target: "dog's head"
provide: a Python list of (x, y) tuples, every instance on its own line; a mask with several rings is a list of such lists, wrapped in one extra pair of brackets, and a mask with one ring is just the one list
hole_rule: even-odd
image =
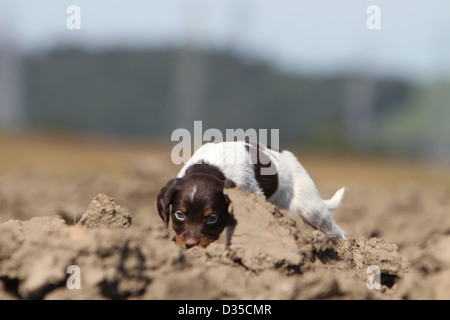
[(197, 245), (205, 247), (214, 241), (218, 239), (224, 228), (232, 223), (233, 219), (228, 210), (230, 202), (223, 192), (223, 188), (230, 188), (236, 185), (230, 180), (223, 180), (216, 177), (203, 173), (194, 173), (181, 178), (175, 178), (169, 181), (161, 190), (157, 198), (157, 206), (159, 214), (164, 223), (168, 226), (170, 218), (172, 219), (172, 226), (176, 234), (176, 242), (181, 246), (187, 249)]

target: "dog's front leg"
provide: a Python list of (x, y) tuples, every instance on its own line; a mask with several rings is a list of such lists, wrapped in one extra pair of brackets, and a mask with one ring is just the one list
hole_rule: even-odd
[[(237, 221), (233, 216), (231, 216), (229, 221), (225, 229), (226, 244), (226, 248), (228, 248), (231, 244), (231, 239), (234, 232), (235, 228), (237, 224)], [(232, 215), (232, 210), (230, 207), (229, 211), (230, 209), (231, 215)], [(231, 205), (229, 206), (231, 207)]]

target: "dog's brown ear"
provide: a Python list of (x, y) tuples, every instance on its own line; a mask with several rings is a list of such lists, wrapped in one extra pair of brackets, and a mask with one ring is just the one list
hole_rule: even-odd
[(168, 181), (166, 185), (161, 189), (157, 197), (157, 206), (158, 212), (161, 218), (164, 222), (167, 228), (168, 227), (170, 216), (170, 205), (172, 204), (174, 192), (177, 191), (175, 187), (179, 179), (175, 178)]
[[(228, 189), (236, 187), (236, 185), (234, 181), (227, 179), (226, 179), (224, 183), (224, 189)], [(231, 202), (228, 196), (224, 193), (225, 200), (226, 204), (228, 207), (228, 211), (230, 211), (230, 204)]]
[(229, 179), (226, 179), (224, 183), (224, 188), (227, 189), (236, 187), (236, 186), (235, 182)]
[(227, 179), (226, 179), (224, 183), (224, 196), (227, 207), (227, 210), (229, 214), (227, 217), (226, 230), (225, 235), (226, 233), (226, 246), (229, 247), (231, 243), (231, 238), (234, 231), (236, 224), (237, 226), (237, 221), (234, 216), (233, 208), (233, 204), (232, 204), (230, 199), (226, 193), (225, 189), (228, 189), (236, 187), (236, 185), (234, 181)]

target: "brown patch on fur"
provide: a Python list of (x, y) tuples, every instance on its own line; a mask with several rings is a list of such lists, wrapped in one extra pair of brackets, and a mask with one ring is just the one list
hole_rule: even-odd
[(178, 208), (180, 208), (180, 212), (181, 211), (184, 213), (188, 212), (187, 211), (187, 207), (184, 205), (182, 205)]
[[(278, 187), (278, 173), (271, 175), (265, 175), (261, 174), (261, 168), (270, 168), (272, 164), (268, 155), (264, 151), (265, 147), (259, 144), (247, 144), (245, 147), (249, 155), (254, 167), (254, 174), (259, 186), (263, 191), (266, 198), (268, 198), (273, 195), (276, 191)], [(256, 154), (256, 160), (254, 158)]]
[(198, 245), (201, 247), (205, 248), (213, 241), (205, 237), (204, 237), (202, 238), (201, 238)]
[(184, 176), (188, 176), (193, 173), (201, 173), (216, 177), (217, 178), (221, 180), (225, 180), (226, 179), (224, 175), (221, 170), (217, 167), (213, 165), (207, 163), (203, 163), (197, 164), (198, 163), (191, 165), (186, 171)]
[(211, 214), (212, 213), (212, 209), (209, 207), (207, 208), (203, 211), (203, 216), (205, 217)]
[(176, 237), (176, 243), (182, 247), (185, 248), (185, 242), (184, 235), (182, 234), (177, 234)]

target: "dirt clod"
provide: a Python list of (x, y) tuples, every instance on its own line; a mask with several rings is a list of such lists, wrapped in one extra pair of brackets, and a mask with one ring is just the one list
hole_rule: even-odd
[(80, 220), (77, 224), (78, 226), (89, 229), (102, 227), (111, 228), (128, 228), (131, 224), (132, 219), (130, 214), (119, 206), (115, 204), (114, 199), (104, 194), (98, 194), (92, 201), (87, 211), (82, 216)]
[[(10, 220), (0, 225), (0, 282), (3, 296), (30, 299), (122, 299), (131, 298), (154, 299), (222, 299), (226, 298), (247, 299), (296, 299), (300, 298), (313, 299), (347, 298), (364, 296), (379, 297), (395, 297), (396, 285), (404, 276), (406, 268), (405, 262), (398, 252), (398, 247), (378, 238), (353, 238), (336, 245), (319, 232), (313, 231), (302, 225), (293, 217), (265, 201), (264, 197), (246, 193), (237, 189), (225, 191), (233, 204), (233, 212), (238, 222), (230, 248), (226, 248), (222, 238), (205, 249), (196, 247), (186, 252), (170, 241), (169, 232), (160, 224), (150, 228), (132, 227), (130, 215), (106, 195), (96, 196), (77, 225), (68, 227), (63, 220), (56, 216), (34, 218), (28, 221)], [(383, 291), (371, 292), (364, 288), (367, 276), (366, 269), (371, 264), (379, 265), (384, 276)], [(72, 265), (80, 266), (82, 281), (82, 290), (70, 290), (65, 283), (70, 276), (66, 269)]]

